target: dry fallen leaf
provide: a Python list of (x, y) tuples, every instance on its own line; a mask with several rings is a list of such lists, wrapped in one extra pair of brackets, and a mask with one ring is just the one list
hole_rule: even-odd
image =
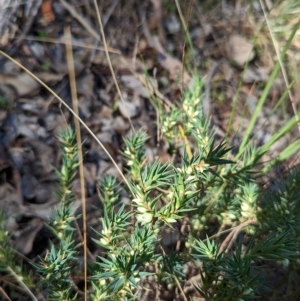
[[(19, 96), (25, 96), (39, 89), (40, 85), (37, 81), (28, 74), (26, 72), (22, 72), (17, 76), (11, 76), (5, 75), (0, 73), (0, 82), (6, 84), (13, 86), (18, 93)], [(35, 75), (44, 82), (47, 83), (55, 83), (59, 81), (63, 78), (64, 74), (52, 74), (48, 72), (42, 72), (40, 73), (36, 73)]]
[(94, 76), (91, 72), (87, 72), (87, 70), (83, 75), (79, 76), (76, 81), (77, 87), (77, 91), (78, 95), (83, 96), (87, 98), (93, 99), (95, 96), (94, 91), (95, 81)]
[[(145, 98), (149, 98), (152, 91), (152, 88), (151, 90), (144, 86), (141, 82), (137, 76), (133, 75), (122, 75), (121, 78), (122, 82), (124, 83), (126, 87), (131, 88), (136, 94)], [(151, 83), (150, 85), (155, 87), (156, 89), (157, 87), (157, 82), (149, 77)]]
[(263, 82), (267, 82), (269, 74), (268, 70), (265, 68), (261, 67), (257, 67), (249, 66), (245, 71), (243, 74), (243, 79), (244, 83)]
[[(0, 68), (1, 72), (2, 73), (9, 76), (17, 76), (20, 72), (20, 67), (16, 65), (16, 64), (11, 61), (7, 60), (8, 61), (3, 62)], [(20, 64), (20, 60), (17, 59), (17, 60)]]
[[(182, 82), (184, 86), (188, 86), (189, 83), (191, 78), (190, 76), (184, 69), (182, 62), (178, 60), (178, 59), (171, 56), (167, 53), (161, 44), (158, 37), (156, 36), (152, 36), (148, 27), (147, 22), (143, 22), (142, 25), (143, 32), (147, 40), (148, 44), (148, 46), (156, 50), (157, 54), (157, 58), (160, 65), (168, 71), (172, 80), (176, 80), (181, 79), (180, 82)], [(144, 13), (141, 14), (142, 19), (145, 19)]]
[(24, 72), (22, 73), (21, 73), (17, 76), (10, 76), (2, 74), (0, 74), (0, 81), (3, 83), (11, 85), (15, 88), (18, 93), (19, 96), (24, 96), (38, 89), (39, 87), (39, 83), (28, 74)]
[(136, 94), (135, 93), (129, 102), (128, 97), (125, 93), (123, 93), (123, 97), (124, 101), (120, 101), (119, 106), (119, 110), (123, 117), (127, 118), (131, 118), (135, 117), (140, 113), (141, 109), (141, 104), (139, 96)]
[(255, 54), (253, 50), (253, 44), (248, 40), (244, 37), (239, 35), (231, 35), (227, 43), (227, 54), (229, 59), (235, 62), (241, 67), (245, 65), (247, 61), (251, 61), (254, 58)]
[(123, 133), (127, 131), (129, 129), (130, 125), (127, 120), (126, 122), (121, 116), (117, 116), (113, 121), (112, 126), (115, 131), (119, 133)]
[(28, 199), (33, 199), (36, 195), (36, 188), (38, 184), (38, 182), (36, 178), (31, 174), (26, 174), (22, 176), (21, 183), (23, 196)]
[(43, 17), (45, 19), (46, 23), (49, 23), (55, 20), (55, 16), (52, 7), (52, 0), (44, 0), (41, 5), (40, 9)]
[(32, 149), (35, 155), (35, 159), (31, 163), (34, 168), (34, 174), (40, 176), (40, 177), (45, 176), (53, 171), (53, 165), (55, 161), (55, 154), (53, 153), (53, 149), (48, 145), (38, 140), (29, 140), (27, 143)]
[(156, 49), (158, 51), (157, 58), (162, 67), (169, 71), (171, 80), (183, 79), (181, 80), (185, 87), (189, 84), (191, 78), (190, 76), (184, 69), (182, 62), (178, 60), (178, 59), (171, 56), (166, 52), (160, 43), (158, 37), (154, 36), (151, 36), (151, 43), (152, 47)]
[(25, 255), (29, 254), (32, 250), (34, 240), (35, 240), (36, 236), (43, 226), (43, 221), (38, 218), (34, 218), (30, 220), (30, 221), (21, 231), (17, 232), (15, 232), (15, 236), (18, 236), (15, 242), (17, 248), (21, 253)]

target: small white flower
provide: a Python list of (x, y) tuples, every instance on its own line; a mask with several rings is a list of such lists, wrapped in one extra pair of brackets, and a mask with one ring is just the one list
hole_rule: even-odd
[(143, 213), (147, 212), (147, 208), (143, 207), (144, 206), (139, 206), (138, 208), (137, 206), (137, 211), (141, 212), (139, 213)]
[(171, 218), (167, 218), (164, 220), (168, 223), (175, 223), (176, 221), (176, 219)]
[(243, 203), (241, 206), (242, 211), (248, 211), (250, 208), (249, 204), (247, 203)]
[(127, 165), (129, 166), (131, 166), (135, 163), (131, 160), (128, 160)]
[(138, 198), (136, 198), (131, 201), (139, 205), (142, 204), (143, 204), (143, 203), (142, 199)]
[(136, 219), (137, 217), (137, 222), (139, 222), (143, 225), (151, 222), (153, 218), (153, 217), (152, 213), (148, 212), (147, 213), (141, 214), (137, 214)]
[(100, 241), (103, 245), (108, 245), (109, 244), (107, 239), (105, 238), (101, 238)]

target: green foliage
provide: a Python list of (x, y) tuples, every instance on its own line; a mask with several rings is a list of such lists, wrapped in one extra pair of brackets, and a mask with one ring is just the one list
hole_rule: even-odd
[(72, 291), (73, 281), (71, 277), (71, 273), (77, 265), (77, 257), (78, 253), (76, 250), (73, 238), (74, 227), (72, 223), (77, 217), (74, 216), (74, 211), (71, 207), (75, 197), (71, 191), (71, 185), (72, 181), (76, 175), (76, 171), (78, 166), (78, 150), (76, 144), (75, 132), (70, 129), (60, 133), (59, 139), (63, 156), (61, 170), (56, 170), (59, 180), (59, 188), (57, 191), (57, 197), (60, 201), (60, 206), (58, 206), (50, 219), (50, 223), (49, 227), (60, 241), (57, 246), (51, 244), (50, 248), (47, 252), (45, 257), (40, 259), (40, 264), (33, 264), (37, 272), (43, 277), (39, 283), (40, 287), (48, 287), (49, 298), (52, 300), (69, 300), (76, 299), (76, 293), (72, 299)]
[[(187, 300), (183, 287), (188, 280), (188, 275), (184, 270), (184, 265), (193, 264), (198, 268), (199, 279), (195, 284), (195, 289), (206, 300), (223, 301), (230, 300), (251, 300), (260, 296), (264, 271), (261, 261), (273, 261), (286, 266), (297, 264), (300, 256), (299, 250), (300, 244), (299, 188), (300, 172), (296, 168), (272, 190), (259, 187), (260, 171), (264, 166), (260, 159), (278, 137), (290, 130), (294, 121), (273, 137), (268, 144), (257, 149), (247, 142), (242, 145), (244, 151), (235, 155), (232, 147), (227, 147), (225, 141), (218, 141), (211, 128), (209, 119), (204, 116), (200, 106), (202, 81), (197, 77), (190, 91), (185, 93), (181, 108), (175, 108), (168, 114), (160, 114), (160, 128), (173, 151), (174, 161), (162, 164), (158, 159), (151, 162), (147, 159), (144, 147), (148, 137), (142, 130), (125, 138), (123, 156), (126, 163), (126, 173), (130, 188), (111, 176), (106, 176), (98, 182), (99, 197), (102, 204), (101, 215), (94, 240), (100, 250), (99, 256), (89, 264), (89, 295), (92, 300), (137, 300), (143, 290), (143, 284), (151, 276), (158, 286), (174, 288)], [(77, 262), (81, 251), (75, 243), (75, 224), (77, 218), (72, 207), (74, 197), (71, 191), (71, 184), (76, 175), (78, 164), (77, 150), (74, 131), (68, 130), (60, 135), (59, 140), (63, 156), (60, 170), (56, 170), (59, 180), (57, 194), (60, 204), (53, 213), (48, 226), (57, 237), (50, 245), (45, 256), (39, 258), (39, 262), (33, 264), (34, 271), (40, 278), (39, 286), (47, 290), (48, 298), (55, 300), (74, 300), (78, 298), (73, 276), (80, 273)], [(22, 272), (12, 255), (9, 239), (3, 226), (0, 230), (0, 266), (3, 273), (10, 274), (14, 271), (14, 276), (19, 282)], [(163, 243), (165, 229), (173, 230), (178, 226), (188, 225), (188, 230), (182, 232), (170, 251)], [(122, 200), (121, 196), (126, 195), (127, 201)]]
[(203, 272), (201, 275), (201, 285), (196, 285), (196, 288), (202, 295), (211, 300), (248, 300), (255, 297), (255, 292), (261, 282), (260, 277), (252, 263), (251, 257), (244, 255), (241, 250), (241, 244), (237, 245), (237, 250), (229, 256), (223, 253), (220, 253), (218, 247), (214, 242), (207, 239), (206, 244), (201, 241), (196, 241), (194, 248), (194, 252), (193, 257), (203, 262)]
[(40, 258), (40, 264), (36, 264), (35, 266), (37, 270), (41, 275), (45, 275), (45, 279), (41, 280), (39, 284), (46, 287), (48, 289), (51, 300), (71, 300), (70, 296), (70, 292), (72, 287), (72, 281), (70, 278), (70, 274), (72, 270), (76, 265), (76, 256), (77, 252), (74, 250), (74, 246), (73, 242), (67, 242), (62, 240), (60, 245), (56, 247), (52, 244), (49, 250), (44, 258)]
[[(30, 273), (24, 273), (22, 263), (15, 253), (12, 249), (10, 241), (10, 237), (6, 229), (6, 224), (4, 215), (1, 209), (0, 211), (0, 270), (1, 276), (6, 276), (12, 282), (17, 282), (26, 292), (26, 294), (30, 296), (33, 300), (37, 300), (34, 295), (30, 289), (30, 287), (34, 287), (33, 281), (32, 281)], [(2, 286), (2, 282), (0, 277), (0, 287)]]
[[(141, 278), (151, 274), (143, 270), (147, 264), (154, 261), (155, 257), (154, 253), (155, 239), (155, 235), (149, 227), (144, 227), (142, 228), (136, 228), (128, 240), (123, 237), (125, 244), (121, 244), (117, 248), (106, 245), (107, 249), (111, 249), (115, 251), (114, 253), (110, 252), (107, 257), (99, 257), (100, 262), (96, 262), (96, 265), (92, 279), (101, 279), (105, 280), (105, 286), (103, 289), (103, 294), (107, 295), (106, 298), (108, 301), (112, 297), (119, 296), (120, 300), (122, 297), (129, 298), (134, 296), (134, 290), (138, 287), (137, 285)], [(120, 236), (118, 242), (122, 240)]]

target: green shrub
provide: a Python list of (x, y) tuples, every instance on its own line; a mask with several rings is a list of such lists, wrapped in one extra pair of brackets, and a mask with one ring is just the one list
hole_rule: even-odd
[[(144, 148), (147, 137), (144, 132), (139, 131), (124, 139), (125, 148), (122, 153), (127, 165), (126, 172), (129, 182), (128, 187), (110, 175), (99, 180), (100, 200), (103, 206), (99, 222), (101, 226), (96, 232), (98, 237), (95, 241), (103, 251), (89, 266), (89, 295), (92, 300), (136, 300), (144, 293), (143, 284), (151, 278), (155, 285), (174, 289), (185, 301), (190, 297), (184, 290), (190, 276), (185, 270), (188, 265), (193, 265), (200, 277), (194, 276), (194, 287), (205, 300), (250, 300), (260, 295), (264, 270), (262, 262), (270, 260), (288, 267), (299, 260), (300, 234), (299, 203), (300, 187), (299, 183), (300, 173), (295, 168), (274, 191), (260, 187), (258, 183), (262, 171), (261, 157), (269, 149), (264, 146), (257, 148), (248, 143), (243, 153), (226, 146), (224, 141), (217, 142), (208, 118), (203, 115), (201, 108), (201, 82), (199, 78), (190, 90), (185, 93), (181, 108), (173, 107), (169, 113), (160, 114), (160, 128), (174, 154), (174, 160), (164, 164), (157, 160), (151, 162), (147, 160)], [(80, 250), (76, 244), (73, 222), (77, 219), (71, 207), (74, 198), (70, 188), (78, 166), (77, 150), (74, 131), (69, 130), (60, 136), (63, 156), (61, 169), (56, 171), (59, 178), (60, 188), (56, 195), (61, 202), (48, 225), (58, 239), (58, 243), (51, 243), (45, 256), (40, 258), (40, 263), (32, 265), (36, 275), (41, 275), (40, 287), (47, 290), (48, 298), (55, 300), (75, 300), (73, 274), (78, 272), (78, 256)], [(24, 276), (12, 253), (5, 227), (0, 230), (1, 239), (0, 256), (1, 270), (23, 284), (30, 295), (34, 298), (29, 288), (32, 283), (25, 284), (23, 280), (31, 275)], [(171, 246), (171, 251), (163, 243), (163, 230), (175, 228), (181, 227), (180, 237)], [(120, 199), (121, 189), (131, 201), (124, 204)]]

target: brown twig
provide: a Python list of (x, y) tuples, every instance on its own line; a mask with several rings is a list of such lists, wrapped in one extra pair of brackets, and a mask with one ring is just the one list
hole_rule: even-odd
[[(84, 261), (84, 300), (87, 301), (87, 293), (88, 289), (87, 284), (87, 227), (86, 204), (85, 192), (84, 169), (83, 164), (82, 143), (80, 125), (78, 119), (74, 117), (75, 128), (76, 134), (76, 139), (78, 151), (79, 169), (80, 178), (81, 198), (82, 202), (83, 234), (83, 239)], [(76, 115), (79, 115), (77, 94), (76, 83), (76, 78), (74, 65), (73, 52), (71, 44), (67, 44), (66, 47), (67, 59), (69, 74), (70, 83), (72, 100), (73, 108)], [(65, 39), (71, 41), (71, 37), (70, 26), (65, 29)]]
[(225, 251), (226, 252), (228, 252), (236, 240), (237, 237), (240, 231), (248, 225), (257, 223), (257, 220), (255, 219), (251, 219), (231, 229), (231, 231), (229, 234), (220, 246), (218, 254), (219, 254)]

